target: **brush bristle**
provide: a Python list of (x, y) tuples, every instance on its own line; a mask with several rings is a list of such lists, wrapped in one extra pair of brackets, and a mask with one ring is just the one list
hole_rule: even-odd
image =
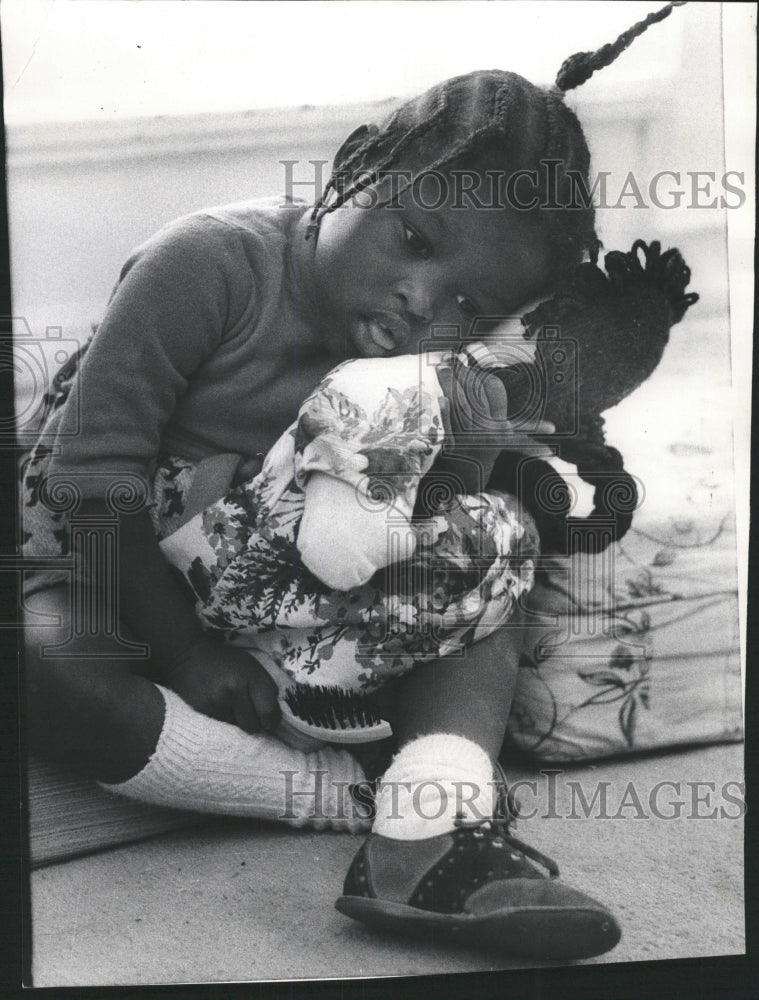
[(295, 716), (312, 725), (335, 731), (345, 729), (368, 728), (380, 724), (382, 720), (375, 708), (369, 695), (360, 692), (350, 691), (338, 686), (312, 685), (299, 682), (290, 686), (283, 695), (283, 699)]

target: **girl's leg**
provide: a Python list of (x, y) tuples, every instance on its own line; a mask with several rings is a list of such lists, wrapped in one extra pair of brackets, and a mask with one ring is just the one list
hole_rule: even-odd
[(543, 959), (571, 959), (598, 955), (614, 947), (622, 933), (613, 915), (599, 902), (559, 881), (556, 864), (514, 837), (507, 817), (498, 817), (503, 797), (495, 793), (494, 766), (501, 749), (512, 700), (524, 631), (516, 625), (499, 629), (466, 651), (466, 659), (446, 659), (416, 669), (399, 685), (396, 729), (401, 748), (378, 786), (374, 829), (351, 863), (337, 908), (348, 916), (378, 928), (487, 947), (512, 954)]
[(281, 820), (291, 825), (350, 830), (366, 829), (365, 811), (355, 811), (347, 787), (364, 782), (364, 771), (349, 752), (328, 746), (306, 754), (265, 733), (247, 734), (237, 727), (197, 713), (175, 693), (159, 687), (134, 670), (135, 663), (144, 667), (146, 662), (103, 658), (66, 659), (43, 654), (43, 647), (64, 640), (68, 634), (69, 596), (67, 587), (57, 587), (27, 599), (28, 610), (60, 616), (59, 627), (31, 627), (27, 630), (26, 681), (29, 749), (50, 757), (54, 762), (104, 784), (111, 791), (143, 802), (202, 812)]
[(456, 814), (462, 814), (468, 819), (483, 819), (491, 816), (499, 798), (496, 765), (503, 741), (515, 686), (524, 630), (517, 622), (516, 612), (508, 624), (462, 652), (462, 656), (445, 658), (419, 666), (398, 682), (391, 718), (399, 750), (378, 786), (374, 832), (400, 841), (430, 838), (453, 830)]
[(437, 733), (457, 734), (478, 744), (495, 763), (498, 757), (504, 738), (515, 687), (524, 632), (518, 611), (508, 624), (462, 652), (461, 656), (443, 659), (419, 666), (399, 681), (394, 730), (400, 747), (421, 735)]
[[(25, 685), (30, 749), (46, 754), (66, 768), (98, 781), (117, 782), (126, 780), (144, 767), (155, 750), (164, 720), (164, 703), (159, 690), (148, 678), (135, 671), (146, 666), (145, 661), (114, 658), (61, 658), (45, 648), (63, 642), (68, 637), (71, 611), (70, 593), (67, 585), (58, 585), (25, 598), (28, 611), (58, 617), (60, 625), (29, 625), (25, 631)], [(98, 650), (97, 637), (89, 639), (94, 653)], [(85, 651), (88, 640), (84, 635), (81, 648)]]

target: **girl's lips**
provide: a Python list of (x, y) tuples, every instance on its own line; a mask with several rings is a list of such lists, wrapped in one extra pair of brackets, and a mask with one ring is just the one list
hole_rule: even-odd
[(375, 313), (368, 316), (362, 316), (359, 320), (359, 329), (383, 352), (391, 352), (396, 350), (407, 341), (409, 331), (408, 326), (402, 318), (396, 315), (388, 313)]
[(391, 330), (374, 320), (365, 320), (367, 331), (375, 344), (384, 350), (391, 351), (395, 349), (396, 343)]

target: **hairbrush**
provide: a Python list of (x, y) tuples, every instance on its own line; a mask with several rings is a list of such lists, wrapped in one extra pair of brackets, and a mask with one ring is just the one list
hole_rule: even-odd
[(316, 685), (295, 681), (276, 663), (270, 653), (260, 649), (249, 648), (249, 652), (263, 666), (278, 688), (278, 702), (281, 713), (281, 722), (276, 735), (295, 748), (306, 751), (315, 749), (328, 743), (359, 744), (384, 740), (392, 735), (391, 725), (381, 717), (376, 695), (350, 690), (337, 685)]
[(327, 743), (351, 744), (371, 742), (385, 739), (392, 735), (390, 724), (381, 717), (371, 696), (360, 692), (346, 690), (338, 686), (311, 685), (295, 681), (281, 690), (279, 701), (283, 722), (300, 733)]

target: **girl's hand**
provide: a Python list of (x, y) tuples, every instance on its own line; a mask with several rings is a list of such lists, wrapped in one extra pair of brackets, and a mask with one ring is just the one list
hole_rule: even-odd
[(181, 653), (164, 673), (165, 682), (194, 709), (215, 719), (233, 724), (250, 734), (263, 730), (274, 733), (280, 721), (277, 686), (262, 665), (243, 650), (230, 646), (209, 637), (203, 637)]
[(538, 457), (552, 457), (553, 451), (536, 438), (554, 433), (554, 425), (544, 421), (539, 422), (527, 431), (512, 423), (508, 416), (508, 397), (503, 383), (496, 375), (480, 369), (470, 369), (454, 357), (452, 364), (440, 366), (437, 373), (445, 398), (440, 404), (446, 432), (450, 444), (446, 446), (436, 467), (457, 477), (461, 482), (465, 492), (474, 493), (485, 489), (497, 457), (504, 450), (523, 453)]
[(232, 483), (233, 488), (249, 481), (256, 477), (262, 470), (264, 456), (260, 453), (252, 456), (242, 456), (235, 471)]

